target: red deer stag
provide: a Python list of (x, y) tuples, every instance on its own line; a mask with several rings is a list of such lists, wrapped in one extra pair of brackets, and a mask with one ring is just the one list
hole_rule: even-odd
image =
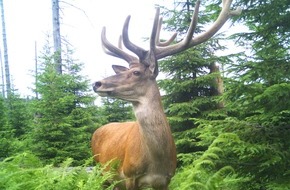
[[(116, 174), (117, 180), (122, 180), (117, 189), (137, 190), (146, 187), (150, 187), (156, 190), (167, 190), (169, 183), (175, 172), (176, 166), (176, 149), (169, 125), (163, 110), (159, 90), (156, 81), (158, 70), (157, 60), (175, 54), (202, 43), (209, 39), (220, 29), (230, 16), (239, 14), (241, 9), (234, 10), (230, 10), (231, 0), (223, 0), (223, 6), (220, 15), (210, 28), (205, 32), (194, 37), (193, 36), (197, 22), (198, 12), (200, 2), (197, 1), (192, 19), (187, 33), (184, 39), (177, 43), (172, 43), (176, 37), (175, 33), (167, 42), (160, 42), (159, 38), (162, 20), (159, 16), (159, 8), (157, 8), (150, 40), (150, 49), (146, 50), (134, 44), (129, 40), (128, 31), (130, 16), (125, 21), (118, 47), (111, 44), (106, 37), (106, 29), (103, 28), (101, 36), (104, 51), (108, 54), (123, 59), (128, 62), (129, 68), (121, 66), (113, 65), (113, 68), (116, 74), (93, 84), (93, 90), (101, 96), (107, 96), (117, 98), (131, 102), (137, 119), (137, 122), (112, 123), (102, 126), (95, 131), (92, 138), (92, 150), (96, 161), (104, 164), (115, 159), (119, 164), (116, 170)], [(126, 52), (122, 49), (122, 42), (126, 48), (136, 54), (136, 57)]]

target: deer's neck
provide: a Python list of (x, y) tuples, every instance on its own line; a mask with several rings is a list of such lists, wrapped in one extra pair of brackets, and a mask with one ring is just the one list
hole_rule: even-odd
[(140, 130), (142, 137), (142, 139), (147, 146), (151, 153), (159, 157), (168, 156), (171, 152), (172, 142), (172, 136), (171, 132), (166, 116), (165, 116), (161, 101), (161, 98), (157, 84), (156, 87), (150, 90), (146, 97), (141, 100), (137, 103), (133, 104), (135, 115), (139, 124), (141, 128)]

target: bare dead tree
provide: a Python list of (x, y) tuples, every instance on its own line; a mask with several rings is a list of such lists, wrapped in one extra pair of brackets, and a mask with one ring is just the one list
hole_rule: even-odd
[(5, 97), (5, 89), (4, 74), (4, 70), (2, 58), (2, 51), (0, 48), (0, 58), (1, 72), (1, 78), (2, 86), (1, 84), (2, 90), (2, 96)]
[(2, 30), (3, 46), (4, 54), (4, 58), (5, 72), (6, 86), (7, 94), (9, 95), (11, 91), (11, 86), (10, 73), (8, 57), (7, 39), (6, 30), (5, 22), (5, 18), (4, 9), (3, 0), (0, 0), (1, 16)]
[(35, 95), (37, 100), (38, 98), (38, 92), (37, 88), (38, 76), (38, 63), (37, 48), (37, 43), (35, 40)]
[(60, 9), (59, 4), (59, 0), (52, 0), (52, 12), (53, 30), (54, 48), (54, 58), (56, 66), (56, 68), (55, 68), (57, 73), (62, 74), (62, 62), (61, 49), (62, 51), (61, 44), (60, 25), (60, 21), (59, 12)]

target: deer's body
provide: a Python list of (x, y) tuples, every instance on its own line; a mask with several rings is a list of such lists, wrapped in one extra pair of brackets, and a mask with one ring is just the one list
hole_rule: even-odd
[[(93, 149), (94, 154), (98, 155), (96, 159), (100, 163), (104, 164), (111, 160), (114, 165), (114, 160), (119, 164), (118, 173), (118, 180), (123, 180), (122, 187), (154, 187), (158, 188), (167, 186), (171, 178), (174, 174), (176, 166), (176, 156), (175, 151), (171, 151), (171, 153), (161, 151), (157, 152), (150, 152), (150, 147), (144, 146), (144, 141), (140, 135), (140, 127), (138, 123), (134, 122), (127, 122), (123, 123), (112, 123), (102, 127), (94, 133), (93, 142), (99, 146)], [(161, 147), (157, 146), (153, 148), (157, 151)], [(172, 146), (173, 141), (168, 143)], [(102, 152), (106, 152), (106, 154), (102, 154)]]
[[(167, 186), (175, 172), (176, 164), (176, 150), (171, 131), (162, 107), (159, 91), (155, 80), (146, 81), (147, 84), (138, 84), (137, 88), (140, 94), (134, 93), (130, 95), (135, 115), (137, 119), (137, 122), (111, 123), (106, 125), (96, 130), (94, 134), (93, 133), (92, 144), (93, 154), (96, 155), (95, 159), (99, 162), (104, 164), (109, 161), (120, 161), (118, 171), (119, 179), (127, 179), (125, 183), (126, 188), (132, 187), (132, 189), (142, 187), (154, 187), (157, 189), (163, 189)], [(117, 78), (116, 82), (120, 82), (121, 78), (125, 78), (129, 83), (133, 73), (125, 73), (120, 73)], [(145, 85), (150, 87), (142, 91)], [(101, 84), (106, 85), (105, 79)], [(110, 77), (106, 80), (114, 81)], [(114, 82), (112, 82), (110, 86), (114, 86)]]
[[(204, 42), (215, 34), (231, 15), (239, 14), (240, 10), (230, 11), (230, 5), (232, 0), (223, 0), (223, 8), (218, 18), (211, 28), (206, 32), (192, 38), (196, 26), (198, 9), (200, 2), (197, 2), (192, 20), (186, 37), (181, 41), (175, 44), (171, 44), (175, 38), (176, 34), (166, 42), (160, 42), (159, 38), (162, 20), (159, 17), (159, 8), (157, 8), (156, 14), (150, 39), (150, 50), (145, 50), (129, 41), (128, 28), (130, 17), (127, 17), (123, 29), (123, 34), (118, 47), (113, 46), (106, 38), (105, 27), (102, 32), (102, 41), (105, 52), (110, 55), (123, 59), (129, 63), (129, 69), (122, 66), (112, 65), (116, 74), (93, 84), (93, 88), (95, 92), (102, 96), (109, 96), (125, 100), (132, 103), (137, 122), (115, 123), (108, 124), (96, 130), (92, 138), (92, 148), (95, 160), (103, 164), (108, 162), (117, 163), (116, 170), (116, 179), (123, 181), (116, 187), (120, 189), (136, 190), (146, 187), (151, 187), (156, 190), (167, 190), (170, 181), (175, 172), (176, 166), (176, 149), (169, 125), (163, 110), (161, 102), (161, 98), (156, 80), (158, 73), (158, 69), (157, 60), (177, 53), (183, 51), (188, 48)], [(122, 41), (126, 48), (136, 54), (137, 57), (127, 53), (122, 49)]]

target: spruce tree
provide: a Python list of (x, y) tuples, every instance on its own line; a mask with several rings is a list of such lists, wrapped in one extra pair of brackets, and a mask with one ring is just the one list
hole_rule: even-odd
[(33, 114), (30, 108), (30, 104), (33, 102), (29, 99), (23, 98), (14, 90), (12, 90), (10, 94), (6, 100), (7, 104), (9, 119), (8, 117), (8, 122), (13, 131), (13, 136), (20, 139), (25, 137), (26, 134), (30, 132), (33, 118)]
[[(289, 189), (289, 165), (290, 147), (289, 140), (290, 136), (289, 123), (289, 73), (289, 25), (286, 20), (289, 16), (289, 2), (284, 0), (272, 1), (245, 1), (236, 2), (244, 8), (244, 14), (237, 20), (249, 27), (249, 31), (235, 34), (230, 38), (236, 40), (236, 44), (248, 50), (232, 56), (232, 61), (224, 60), (223, 64), (226, 69), (225, 92), (222, 98), (225, 102), (224, 117), (198, 117), (192, 118), (196, 127), (195, 133), (187, 133), (188, 142), (204, 147), (205, 151), (197, 151), (187, 154), (179, 154), (179, 158), (183, 161), (183, 169), (176, 177), (174, 183), (178, 183), (192, 172), (192, 181), (182, 184), (191, 188), (196, 185), (205, 186), (212, 183), (203, 180), (208, 178), (213, 174), (219, 173), (220, 169), (231, 167), (233, 171), (224, 176), (217, 175), (215, 189)], [(223, 186), (223, 182), (228, 185), (232, 182), (237, 182), (233, 186)], [(214, 5), (209, 7), (213, 11), (218, 9)], [(204, 172), (209, 166), (211, 171)], [(212, 155), (207, 153), (213, 149)], [(203, 160), (208, 155), (210, 159)], [(202, 167), (198, 167), (201, 163)]]
[(11, 134), (11, 128), (9, 128), (8, 121), (7, 112), (7, 108), (4, 101), (5, 101), (3, 97), (1, 95), (0, 97), (0, 160), (2, 160), (7, 157), (11, 155), (11, 139), (13, 136), (13, 134)]
[(29, 136), (31, 129), (32, 119), (33, 119), (30, 108), (31, 101), (20, 97), (20, 96), (16, 91), (12, 89), (8, 97), (6, 98), (0, 98), (0, 124), (1, 142), (0, 144), (2, 152), (0, 157), (3, 158), (22, 152), (28, 149)]
[(230, 79), (228, 83), (228, 90), (225, 95), (228, 100), (228, 105), (229, 113), (240, 121), (238, 125), (243, 125), (244, 130), (238, 130), (239, 137), (248, 145), (245, 147), (239, 147), (239, 151), (240, 163), (245, 163), (239, 167), (243, 174), (251, 173), (251, 182), (246, 185), (258, 187), (256, 189), (286, 189), (289, 185), (289, 170), (290, 162), (286, 158), (290, 156), (289, 142), (290, 134), (289, 126), (290, 108), (289, 100), (290, 96), (289, 90), (290, 85), (289, 81), (290, 77), (289, 67), (290, 63), (289, 50), (289, 32), (290, 26), (287, 21), (290, 15), (289, 12), (290, 2), (285, 0), (271, 1), (262, 0), (257, 2), (245, 1), (241, 1), (236, 3), (243, 7), (247, 7), (247, 14), (242, 15), (239, 20), (249, 27), (249, 31), (237, 34), (232, 37), (240, 45), (251, 51), (247, 51), (236, 55), (235, 64), (228, 65), (230, 76), (236, 76)]
[(35, 109), (36, 115), (33, 133), (33, 139), (35, 144), (34, 151), (43, 161), (57, 165), (70, 157), (74, 159), (74, 164), (81, 164), (87, 159), (91, 157), (90, 144), (91, 135), (95, 128), (94, 119), (93, 117), (96, 111), (94, 104), (94, 97), (89, 93), (90, 87), (88, 80), (80, 74), (83, 65), (67, 56), (66, 64), (62, 66), (64, 71), (61, 76), (55, 69), (55, 63), (52, 55), (47, 55), (43, 57), (42, 70), (38, 77), (37, 88), (40, 98), (35, 101)]
[(106, 120), (106, 123), (113, 122), (117, 122), (128, 121), (133, 120), (134, 116), (133, 117), (132, 107), (130, 104), (122, 100), (115, 99), (108, 97), (104, 98), (102, 98), (102, 106), (100, 107), (102, 111), (102, 118), (103, 116)]
[[(197, 151), (206, 149), (196, 144), (199, 139), (195, 139), (195, 135), (196, 125), (193, 119), (196, 118), (224, 118), (225, 116), (221, 105), (223, 104), (220, 98), (221, 93), (218, 93), (218, 85), (222, 85), (222, 83), (217, 84), (217, 79), (221, 79), (221, 72), (216, 65), (221, 64), (228, 58), (216, 56), (214, 53), (218, 50), (222, 50), (225, 48), (219, 44), (219, 40), (222, 40), (223, 36), (218, 34), (217, 36), (204, 43), (190, 49), (177, 55), (172, 56), (160, 62), (160, 71), (166, 74), (166, 79), (160, 80), (159, 84), (165, 92), (164, 101), (166, 111), (172, 128), (175, 133), (177, 140), (176, 140), (178, 151), (185, 153)], [(175, 5), (174, 10), (168, 10), (163, 13), (165, 16), (170, 18), (165, 21), (168, 30), (178, 31), (181, 35), (187, 31), (195, 1), (191, 2), (186, 1)], [(197, 26), (196, 33), (202, 32), (205, 30), (201, 26), (209, 22), (211, 14), (206, 11), (199, 13), (199, 22)]]

